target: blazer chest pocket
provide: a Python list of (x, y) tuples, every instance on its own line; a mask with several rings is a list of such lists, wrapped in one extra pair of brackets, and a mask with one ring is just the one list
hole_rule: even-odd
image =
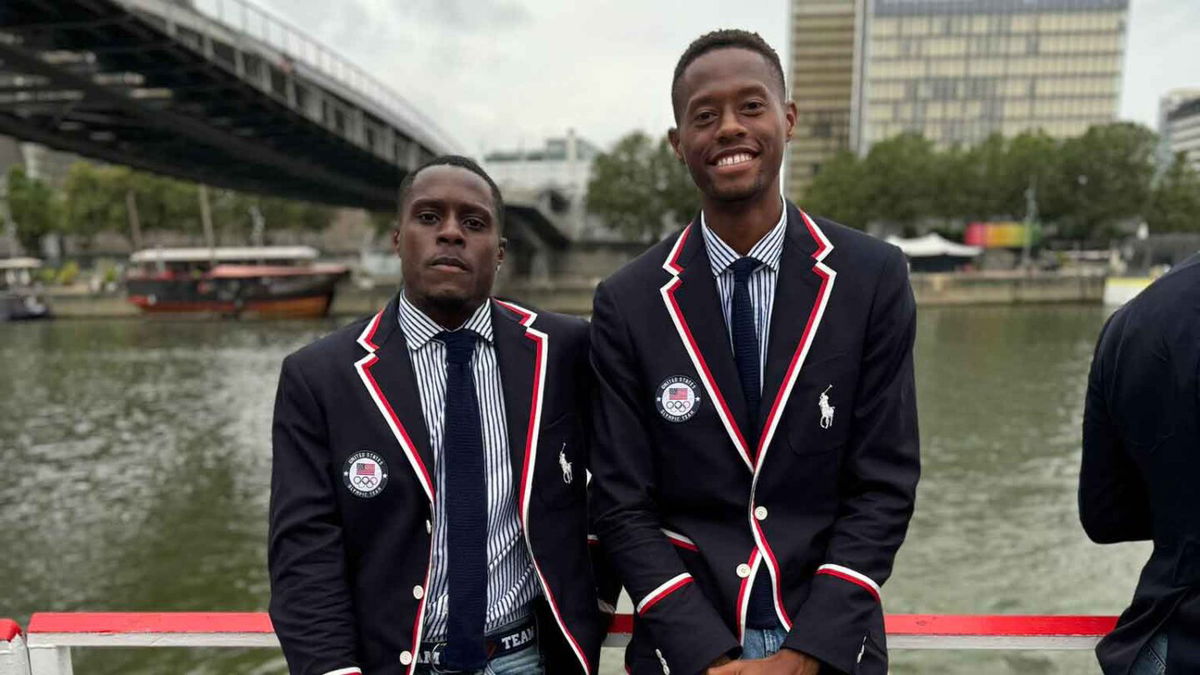
[(560, 508), (581, 504), (586, 491), (587, 467), (582, 455), (582, 431), (578, 418), (573, 415), (564, 415), (541, 430), (538, 446), (537, 466), (533, 468), (534, 476), (533, 492), (547, 507)]

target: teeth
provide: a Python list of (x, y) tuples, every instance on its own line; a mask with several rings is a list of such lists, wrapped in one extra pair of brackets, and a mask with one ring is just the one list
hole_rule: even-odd
[(717, 166), (728, 166), (752, 160), (751, 154), (745, 153), (739, 153), (737, 154), (723, 157), (717, 161)]

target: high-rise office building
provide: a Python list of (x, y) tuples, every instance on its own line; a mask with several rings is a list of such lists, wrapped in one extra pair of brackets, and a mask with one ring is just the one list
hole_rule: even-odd
[[(873, 144), (904, 132), (918, 132), (941, 146), (977, 143), (995, 132), (1010, 135), (1037, 128), (1057, 138), (1078, 135), (1092, 125), (1116, 120), (1122, 77), (1128, 0), (792, 0), (791, 87), (799, 107), (807, 91), (818, 85), (804, 81), (823, 65), (850, 79), (850, 89), (836, 98), (819, 99), (823, 118), (850, 120), (843, 143), (814, 144), (805, 134), (821, 138), (822, 126), (804, 124), (805, 109), (789, 159), (789, 193), (799, 194), (827, 159), (842, 149), (865, 154)], [(852, 54), (837, 53), (837, 59), (818, 51), (826, 43), (852, 47)]]
[(1200, 88), (1172, 90), (1160, 100), (1159, 128), (1160, 140), (1159, 165), (1165, 170), (1179, 153), (1184, 153), (1187, 160), (1192, 167), (1200, 172)]

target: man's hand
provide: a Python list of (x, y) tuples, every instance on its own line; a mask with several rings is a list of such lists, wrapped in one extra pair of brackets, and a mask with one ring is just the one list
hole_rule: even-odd
[(785, 648), (773, 655), (764, 659), (732, 661), (724, 665), (717, 665), (708, 669), (705, 675), (817, 675), (820, 669), (820, 662), (803, 653)]

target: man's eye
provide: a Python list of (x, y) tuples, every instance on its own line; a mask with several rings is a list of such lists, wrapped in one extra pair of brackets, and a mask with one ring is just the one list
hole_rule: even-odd
[(437, 215), (431, 212), (423, 212), (416, 215), (419, 223), (426, 224), (435, 224), (438, 220)]
[(705, 123), (715, 119), (716, 115), (710, 111), (706, 111), (700, 113), (695, 116), (695, 121), (698, 123)]
[(745, 104), (745, 109), (752, 112), (757, 112), (762, 110), (766, 106), (760, 101), (752, 101)]
[(468, 228), (474, 230), (480, 230), (485, 228), (486, 226), (482, 220), (474, 218), (469, 218), (464, 221), (464, 225)]

